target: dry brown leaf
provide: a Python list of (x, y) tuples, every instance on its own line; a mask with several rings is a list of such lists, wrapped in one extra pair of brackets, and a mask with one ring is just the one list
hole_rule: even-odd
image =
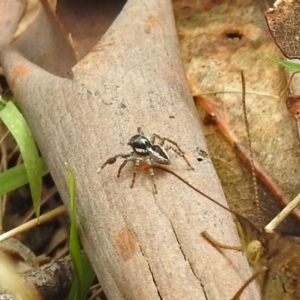
[(300, 49), (299, 45), (300, 37), (300, 22), (299, 18), (300, 10), (300, 0), (281, 0), (274, 3), (274, 8), (269, 9), (265, 14), (268, 24), (271, 33), (276, 43), (286, 57), (291, 58), (300, 58)]
[[(222, 1), (220, 4), (206, 10), (199, 4), (194, 7), (175, 7), (175, 11), (178, 18), (177, 24), (181, 41), (182, 54), (187, 71), (188, 79), (194, 95), (217, 92), (217, 94), (205, 97), (215, 105), (225, 116), (230, 126), (243, 143), (247, 146), (247, 139), (242, 107), (241, 86), (239, 75), (240, 69), (244, 70), (247, 88), (246, 101), (254, 154), (281, 189), (292, 199), (298, 192), (298, 179), (300, 175), (299, 142), (296, 125), (289, 112), (284, 102), (275, 99), (285, 87), (286, 80), (284, 71), (272, 62), (265, 58), (266, 54), (278, 57), (280, 54), (269, 33), (263, 16), (264, 7), (262, 1), (235, 2), (234, 6), (230, 1)], [(249, 218), (259, 227), (264, 227), (279, 211), (280, 207), (265, 188), (260, 188), (260, 202), (261, 210), (257, 208), (254, 195), (253, 180), (250, 172), (244, 169), (234, 151), (217, 131), (214, 126), (205, 126), (206, 135), (213, 160), (231, 207)], [(300, 233), (292, 219), (288, 221), (281, 230), (294, 234)], [(204, 118), (205, 113), (200, 109), (200, 117)], [(275, 97), (263, 96), (267, 94)]]

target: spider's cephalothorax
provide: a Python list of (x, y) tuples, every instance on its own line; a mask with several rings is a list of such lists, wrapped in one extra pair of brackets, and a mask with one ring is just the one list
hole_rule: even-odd
[(162, 164), (170, 164), (170, 160), (169, 156), (167, 152), (162, 146), (158, 144), (154, 144), (154, 140), (153, 142), (151, 142), (145, 137), (140, 128), (138, 128), (138, 132), (139, 134), (132, 137), (128, 143), (133, 149), (133, 151), (141, 155), (142, 156), (149, 156), (156, 162)]
[[(165, 137), (161, 137), (157, 134), (153, 134), (151, 140), (147, 139), (142, 132), (140, 127), (138, 127), (138, 134), (133, 136), (128, 143), (132, 148), (133, 152), (126, 154), (119, 154), (114, 156), (110, 158), (99, 168), (97, 172), (104, 168), (107, 164), (111, 164), (115, 163), (118, 157), (124, 158), (123, 162), (119, 168), (117, 177), (119, 177), (122, 170), (129, 160), (135, 163), (135, 169), (133, 173), (133, 177), (131, 187), (132, 188), (134, 184), (136, 175), (139, 167), (141, 163), (149, 166), (148, 170), (149, 170), (154, 187), (154, 192), (157, 193), (156, 186), (154, 180), (154, 174), (153, 170), (151, 166), (154, 162), (167, 165), (170, 164), (170, 158), (167, 152), (170, 148), (183, 158), (192, 170), (193, 168), (185, 157), (183, 152), (177, 143)], [(176, 147), (168, 146), (167, 148), (163, 148), (163, 144), (167, 141)], [(155, 144), (155, 138), (160, 139), (160, 144)]]

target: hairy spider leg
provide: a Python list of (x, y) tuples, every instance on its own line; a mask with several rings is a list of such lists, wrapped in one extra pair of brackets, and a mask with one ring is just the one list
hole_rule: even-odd
[(101, 169), (102, 169), (108, 164), (114, 164), (116, 162), (117, 158), (122, 157), (120, 158), (125, 158), (125, 159), (131, 156), (131, 154), (119, 154), (117, 155), (116, 155), (108, 159), (101, 167), (97, 169), (97, 173), (99, 173)]
[(119, 167), (117, 176), (119, 179), (122, 170), (126, 165), (129, 161), (131, 161), (135, 163), (135, 166), (133, 174), (132, 182), (130, 188), (133, 188), (135, 182), (136, 174), (138, 173), (138, 169), (140, 164), (140, 160), (143, 160), (134, 156), (132, 156), (132, 153), (128, 155)]
[(128, 161), (130, 161), (135, 162), (136, 160), (136, 158), (131, 156), (133, 155), (131, 154), (129, 154), (122, 163), (119, 167), (117, 176), (119, 179), (122, 169), (124, 168)]
[(140, 164), (140, 161), (141, 159), (134, 157), (130, 156), (132, 157), (127, 157), (120, 166), (119, 168), (117, 177), (120, 177), (120, 174), (122, 170), (128, 162), (129, 161), (131, 161), (135, 163), (135, 166), (133, 174), (132, 181), (130, 188), (133, 188), (135, 182), (136, 174), (138, 173), (138, 169)]
[(160, 140), (160, 146), (163, 146), (165, 142), (166, 141), (167, 141), (176, 146), (181, 153), (185, 153), (184, 152), (179, 146), (178, 143), (177, 143), (174, 141), (170, 139), (165, 137), (161, 137), (161, 136), (155, 133), (153, 135), (152, 133), (151, 142), (153, 144), (155, 144), (155, 140), (156, 138)]
[(189, 162), (185, 156), (184, 153), (181, 152), (171, 146), (167, 146), (165, 149), (167, 152), (170, 148), (172, 150), (184, 159), (189, 167), (193, 170), (194, 170), (194, 169)]
[(166, 150), (172, 149), (173, 151), (183, 158), (191, 169), (194, 170), (194, 169), (191, 165), (187, 159), (184, 154), (185, 154), (183, 150), (179, 147), (178, 143), (168, 138), (159, 136), (158, 134), (154, 133), (151, 138), (151, 144), (154, 144), (155, 142), (155, 138), (159, 139), (160, 141), (160, 146), (163, 146), (165, 142), (166, 141), (172, 144), (172, 145), (176, 146), (177, 149), (174, 148), (170, 146), (167, 147)]
[(136, 158), (135, 159), (135, 166), (132, 178), (132, 182), (130, 188), (133, 188), (135, 182), (136, 176), (138, 172), (138, 170), (140, 163), (140, 159)]
[(157, 189), (154, 178), (154, 171), (152, 167), (151, 167), (152, 165), (150, 156), (146, 158), (145, 161), (148, 166), (149, 166), (148, 171), (150, 175), (151, 180), (153, 184), (154, 190), (154, 194), (157, 194)]
[(119, 168), (118, 175), (117, 177), (119, 177), (122, 169), (124, 168), (128, 161), (133, 161), (135, 164), (134, 172), (133, 173), (132, 182), (130, 188), (133, 188), (134, 184), (135, 184), (136, 176), (138, 172), (139, 166), (140, 168), (140, 163), (141, 161), (145, 163), (145, 164), (149, 166), (148, 170), (150, 175), (151, 180), (153, 184), (154, 189), (154, 193), (157, 194), (157, 188), (154, 179), (154, 172), (152, 167), (150, 166), (152, 165), (150, 157), (145, 158), (129, 157), (131, 158), (126, 158)]

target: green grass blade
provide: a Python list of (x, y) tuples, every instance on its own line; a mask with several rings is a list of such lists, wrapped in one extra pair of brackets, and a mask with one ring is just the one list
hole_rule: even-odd
[(69, 178), (69, 182), (70, 204), (71, 208), (70, 217), (71, 221), (70, 238), (69, 248), (71, 257), (74, 267), (75, 272), (75, 276), (73, 284), (70, 292), (68, 296), (68, 300), (84, 300), (95, 277), (95, 274), (91, 265), (86, 255), (81, 253), (81, 246), (77, 230), (76, 217), (76, 184), (74, 176), (70, 166), (66, 163), (66, 168), (68, 172)]
[[(22, 186), (29, 183), (29, 180), (27, 174), (26, 169), (24, 164), (13, 167), (2, 173), (0, 173), (0, 196), (1, 196)], [(42, 176), (48, 174), (48, 170), (42, 158), (39, 158), (36, 163), (39, 164), (39, 168)]]
[(82, 255), (83, 273), (84, 277), (83, 275), (82, 287), (81, 298), (80, 300), (82, 300), (86, 299), (91, 286), (92, 285), (96, 275), (95, 274), (94, 270), (86, 254), (84, 252)]
[(3, 99), (2, 98), (0, 95), (0, 110), (1, 110), (7, 105), (7, 101), (6, 101)]
[(42, 185), (42, 172), (39, 161), (40, 157), (36, 145), (26, 121), (22, 115), (13, 102), (8, 102), (4, 108), (0, 112), (0, 117), (8, 129), (14, 137), (19, 147), (23, 159), (27, 174), (33, 201), (33, 205), (37, 216), (39, 216), (40, 202), (41, 193)]
[(81, 257), (83, 269), (82, 270), (82, 274), (84, 275), (79, 284), (79, 280), (78, 277), (75, 277), (69, 294), (67, 299), (70, 300), (83, 300), (87, 299), (87, 296), (95, 278), (95, 273), (93, 268), (86, 254), (84, 252)]
[(300, 64), (288, 61), (283, 60), (267, 55), (266, 56), (267, 58), (276, 63), (282, 66), (295, 72), (300, 71)]

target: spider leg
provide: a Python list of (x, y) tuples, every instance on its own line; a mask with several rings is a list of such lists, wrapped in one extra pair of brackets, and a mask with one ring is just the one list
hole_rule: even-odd
[(135, 182), (136, 174), (138, 173), (138, 169), (140, 164), (140, 159), (136, 158), (134, 159), (133, 157), (132, 161), (135, 161), (135, 166), (133, 174), (132, 181), (130, 188), (133, 188)]
[(130, 154), (119, 154), (112, 157), (107, 160), (101, 167), (97, 169), (97, 173), (99, 173), (101, 169), (102, 169), (108, 164), (114, 164), (119, 157), (127, 159), (127, 158), (131, 156), (131, 152)]
[(152, 166), (150, 158), (149, 157), (146, 161), (146, 163), (149, 167), (148, 169), (150, 176), (154, 189), (154, 194), (157, 194), (157, 189), (154, 178), (154, 172), (152, 167), (151, 168), (151, 164)]
[(155, 140), (156, 138), (160, 140), (160, 141), (159, 145), (162, 146), (163, 146), (164, 142), (165, 142), (166, 138), (164, 138), (155, 133), (153, 134), (152, 134), (150, 142), (152, 143), (150, 144), (154, 144), (155, 142)]
[[(181, 152), (180, 153), (184, 154), (184, 151), (179, 147), (178, 143), (177, 143), (174, 141), (168, 138), (159, 136), (158, 134), (154, 133), (151, 138), (151, 143), (153, 143), (154, 145), (155, 139), (156, 138), (160, 140), (160, 146), (163, 146), (165, 142), (166, 141), (167, 141), (175, 146), (176, 146), (178, 152), (174, 151), (177, 153)], [(174, 150), (174, 149), (170, 147), (167, 149), (171, 149), (170, 148)]]
[(128, 161), (132, 161), (132, 158), (126, 158), (119, 167), (117, 176), (119, 179), (122, 169), (124, 168)]
[[(161, 140), (163, 144), (166, 140), (167, 141), (172, 144), (177, 148), (180, 153), (184, 154), (184, 151), (179, 147), (178, 143), (177, 143), (174, 141), (168, 138), (162, 137), (164, 138), (160, 137), (159, 137)], [(172, 147), (171, 149), (173, 149)]]
[(170, 148), (172, 150), (184, 159), (189, 167), (193, 170), (195, 169), (191, 166), (191, 165), (187, 159), (184, 154), (184, 152), (182, 152), (177, 149), (170, 146), (166, 147), (168, 148), (165, 148), (167, 152)]

